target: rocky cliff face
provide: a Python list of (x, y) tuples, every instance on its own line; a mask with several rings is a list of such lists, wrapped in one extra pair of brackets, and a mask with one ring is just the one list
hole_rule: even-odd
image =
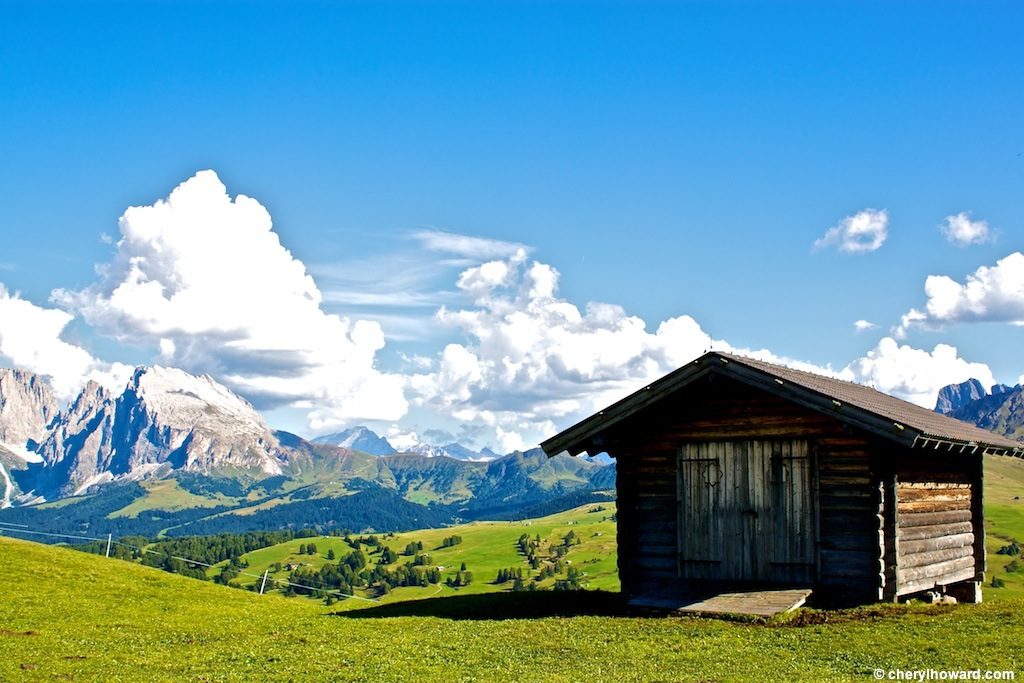
[(6, 405), (17, 406), (9, 411), (20, 430), (8, 427), (6, 431), (19, 438), (28, 433), (36, 441), (31, 452), (39, 461), (17, 475), (20, 489), (50, 498), (84, 492), (91, 485), (119, 479), (138, 479), (161, 476), (178, 469), (207, 473), (224, 468), (235, 468), (279, 475), (288, 464), (287, 455), (251, 404), (207, 376), (197, 377), (173, 368), (139, 367), (122, 393), (116, 396), (92, 381), (65, 410), (57, 414), (55, 401), (35, 400), (23, 389), (42, 379), (20, 380), (11, 393), (5, 387), (2, 395)]
[(988, 395), (986, 390), (979, 380), (972, 378), (962, 383), (949, 385), (939, 391), (935, 408), (935, 412), (949, 414), (971, 402)]
[(979, 398), (961, 406), (950, 413), (952, 417), (974, 424), (982, 428), (1010, 438), (1024, 439), (1024, 387), (1018, 386), (1012, 389)]
[(9, 369), (0, 369), (0, 442), (12, 445), (12, 450), (24, 449), (29, 441), (37, 443), (47, 435), (48, 428), (58, 413), (58, 403), (49, 386), (44, 379), (32, 373)]
[(340, 432), (329, 434), (314, 438), (313, 442), (353, 449), (372, 455), (390, 455), (396, 453), (396, 449), (391, 445), (385, 437), (381, 437), (371, 430), (364, 426), (357, 426)]

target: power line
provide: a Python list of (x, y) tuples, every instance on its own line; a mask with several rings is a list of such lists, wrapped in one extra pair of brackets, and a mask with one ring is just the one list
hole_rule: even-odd
[[(52, 538), (68, 538), (78, 540), (104, 542), (109, 539), (60, 533), (55, 533), (32, 530), (28, 525), (10, 523), (0, 521), (0, 533), (11, 533), (28, 534)], [(119, 541), (112, 541), (113, 544), (132, 549), (145, 553), (163, 556), (190, 564), (215, 569), (216, 565), (181, 556), (177, 556)], [(336, 589), (328, 589), (315, 587), (274, 578), (275, 585), (280, 584), (296, 588), (301, 588), (313, 591), (319, 591), (325, 594), (333, 594), (379, 604), (378, 600), (344, 592)], [(239, 570), (238, 575), (260, 579), (264, 578), (264, 574), (255, 574)]]

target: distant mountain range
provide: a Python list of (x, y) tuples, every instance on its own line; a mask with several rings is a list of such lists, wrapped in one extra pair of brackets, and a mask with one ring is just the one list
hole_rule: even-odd
[[(501, 456), (486, 449), (480, 452), (455, 443), (439, 446), (418, 443), (403, 453), (365, 426), (307, 441), (295, 435), (270, 429), (252, 405), (208, 376), (197, 377), (176, 368), (138, 367), (121, 394), (115, 395), (94, 382), (87, 385), (75, 400), (61, 410), (45, 379), (22, 371), (0, 369), (0, 488), (0, 519), (77, 533), (185, 534), (311, 526), (379, 530), (441, 525), (460, 520), (542, 514), (614, 496), (615, 468), (599, 461), (563, 456), (549, 459), (538, 449)], [(40, 504), (60, 500), (60, 507)]]
[[(303, 527), (388, 530), (443, 525), (462, 520), (520, 518), (540, 515), (614, 496), (616, 468), (605, 459), (547, 457), (538, 449), (501, 456), (487, 449), (478, 451), (453, 442), (447, 445), (415, 444), (401, 453), (387, 440), (363, 425), (308, 441), (295, 435), (269, 428), (253, 406), (208, 376), (194, 376), (179, 369), (140, 366), (117, 396), (93, 382), (62, 410), (44, 378), (17, 370), (0, 370), (0, 521), (22, 523), (59, 533), (173, 535)], [(976, 379), (940, 390), (936, 410), (1015, 439), (1024, 437), (1024, 388), (998, 385), (987, 391)]]
[(400, 451), (391, 445), (387, 438), (380, 436), (365, 426), (358, 426), (343, 431), (317, 437), (311, 440), (315, 443), (331, 445), (357, 450), (373, 455), (392, 455), (400, 452), (417, 454), (429, 457), (445, 457), (470, 461), (488, 461), (496, 459), (502, 456), (488, 448), (478, 451), (457, 443), (452, 443), (442, 446), (437, 446), (425, 443), (417, 443)]
[(994, 385), (989, 392), (975, 378), (962, 383), (945, 387), (940, 390), (935, 410), (1007, 437), (1018, 439), (1024, 438), (1024, 388), (1020, 385), (1013, 387), (1001, 384)]

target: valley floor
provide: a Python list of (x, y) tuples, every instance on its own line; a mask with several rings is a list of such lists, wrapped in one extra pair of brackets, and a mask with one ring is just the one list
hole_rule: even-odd
[(319, 681), (616, 681), (873, 680), (875, 670), (992, 670), (1021, 672), (1020, 642), (1024, 632), (1024, 599), (1008, 598), (977, 606), (883, 606), (843, 612), (801, 612), (795, 620), (755, 624), (691, 618), (642, 618), (622, 616), (613, 593), (469, 595), (332, 614), (314, 601), (253, 594), (69, 550), (0, 537), (0, 554), (7, 569), (0, 607), (0, 681)]

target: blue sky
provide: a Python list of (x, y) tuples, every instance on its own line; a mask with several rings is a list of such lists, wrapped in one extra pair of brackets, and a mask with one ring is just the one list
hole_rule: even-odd
[[(4, 3), (0, 3), (0, 276), (9, 306), (0, 322), (0, 360), (52, 375), (71, 392), (77, 375), (119, 380), (119, 364), (164, 362), (215, 375), (268, 411), (271, 422), (307, 434), (363, 421), (393, 434), (439, 430), (482, 446), (528, 445), (677, 365), (704, 343), (820, 367), (924, 403), (940, 384), (978, 374), (1014, 385), (1024, 372), (1019, 351), (1024, 342), (1024, 274), (1018, 260), (1024, 229), (1024, 61), (1019, 35), (1024, 13), (1017, 3), (304, 3)], [(287, 298), (262, 312), (290, 322), (292, 336), (249, 327), (246, 302), (194, 292), (198, 301), (217, 300), (205, 318), (155, 322), (113, 300), (133, 258), (153, 258), (155, 244), (127, 238), (118, 220), (130, 206), (150, 206), (205, 168), (215, 171), (228, 197), (251, 196), (270, 213), (274, 234), (320, 295), (316, 310), (292, 321)], [(271, 249), (250, 253), (244, 219), (210, 264), (196, 256), (220, 224), (211, 222), (173, 250), (180, 258), (144, 275), (167, 286), (189, 262), (247, 278), (245, 269), (288, 278), (288, 260)], [(815, 247), (831, 228), (865, 225), (868, 250), (844, 251), (841, 236)], [(217, 183), (196, 183), (200, 206), (216, 207)], [(678, 325), (658, 337), (659, 324), (687, 316), (699, 329)], [(466, 275), (487, 262), (504, 263), (503, 274)], [(558, 271), (557, 289), (533, 286), (549, 280), (546, 268)], [(574, 306), (583, 319), (559, 317), (562, 304)], [(235, 319), (231, 334), (208, 320)], [(280, 286), (300, 297), (304, 283)]]

